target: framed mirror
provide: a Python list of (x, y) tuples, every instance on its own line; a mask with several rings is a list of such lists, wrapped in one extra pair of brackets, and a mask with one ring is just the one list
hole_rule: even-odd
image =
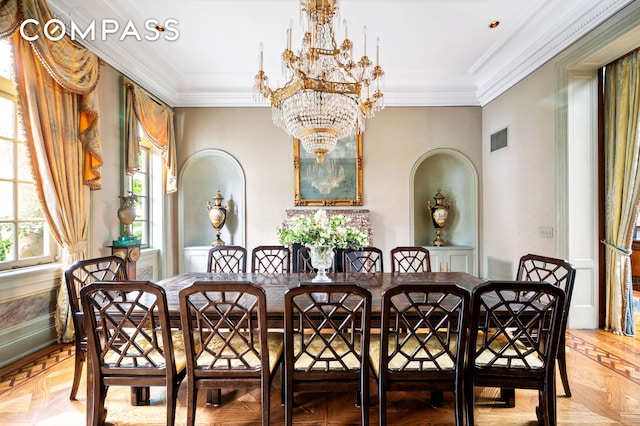
[(363, 179), (362, 164), (362, 134), (358, 133), (338, 140), (336, 147), (333, 151), (325, 155), (323, 163), (317, 163), (315, 155), (308, 153), (301, 146), (299, 139), (293, 139), (294, 165), (294, 206), (361, 206), (363, 202), (363, 194), (362, 183)]

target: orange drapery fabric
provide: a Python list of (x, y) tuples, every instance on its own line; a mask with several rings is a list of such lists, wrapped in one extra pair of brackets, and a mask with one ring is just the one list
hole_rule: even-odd
[(137, 85), (125, 79), (126, 92), (125, 99), (126, 130), (127, 172), (130, 174), (138, 168), (139, 136), (137, 122), (141, 124), (143, 131), (153, 145), (161, 150), (166, 170), (165, 191), (171, 193), (177, 191), (176, 160), (174, 125), (174, 113), (171, 108), (157, 101)]
[[(63, 248), (62, 265), (63, 270), (74, 262), (85, 258), (88, 223), (88, 198), (85, 188), (100, 189), (102, 157), (98, 126), (98, 115), (96, 86), (99, 78), (99, 60), (95, 55), (67, 38), (54, 42), (43, 36), (41, 26), (24, 26), (28, 36), (38, 36), (37, 40), (29, 41), (17, 30), (25, 19), (31, 18), (39, 22), (47, 22), (52, 16), (44, 0), (0, 1), (0, 36), (10, 37), (14, 57), (13, 70), (20, 116), (25, 134), (26, 148), (30, 159), (37, 193), (46, 219), (54, 237)], [(60, 287), (56, 315), (56, 327), (59, 341), (66, 342), (73, 340), (73, 328), (70, 316), (67, 291), (63, 280)]]

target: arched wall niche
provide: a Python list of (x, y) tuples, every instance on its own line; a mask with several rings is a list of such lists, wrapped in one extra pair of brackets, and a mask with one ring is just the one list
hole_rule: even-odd
[(215, 149), (205, 149), (194, 154), (186, 160), (180, 172), (179, 187), (179, 242), (181, 249), (180, 272), (202, 272), (206, 270), (206, 257), (215, 237), (215, 231), (208, 219), (207, 201), (214, 203), (213, 198), (218, 188), (224, 198), (221, 205), (228, 207), (227, 218), (220, 237), (228, 245), (246, 245), (245, 232), (246, 225), (245, 212), (245, 175), (239, 162), (231, 155), (223, 151)]
[[(432, 269), (441, 269), (452, 270), (463, 269), (468, 272), (476, 273), (478, 247), (478, 174), (473, 164), (464, 154), (449, 148), (439, 148), (427, 152), (417, 160), (412, 169), (410, 179), (411, 210), (410, 217), (410, 236), (413, 244), (427, 247), (438, 260), (432, 262)], [(428, 202), (435, 204), (434, 197), (439, 189), (450, 207), (449, 214), (441, 235), (446, 245), (442, 247), (432, 247), (436, 235), (428, 207)], [(463, 259), (464, 266), (455, 267), (456, 258)], [(462, 253), (464, 257), (457, 257)]]

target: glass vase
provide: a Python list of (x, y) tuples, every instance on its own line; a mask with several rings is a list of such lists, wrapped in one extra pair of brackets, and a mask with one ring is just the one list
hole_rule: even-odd
[(326, 271), (330, 268), (333, 262), (334, 255), (334, 251), (332, 247), (327, 245), (322, 245), (318, 246), (310, 246), (310, 258), (312, 266), (317, 270), (317, 274), (312, 280), (312, 282), (331, 282), (331, 279), (326, 275)]

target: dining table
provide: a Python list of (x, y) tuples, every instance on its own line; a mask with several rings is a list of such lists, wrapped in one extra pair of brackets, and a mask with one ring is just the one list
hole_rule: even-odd
[[(302, 285), (310, 285), (317, 284), (312, 281), (316, 274), (299, 272), (285, 273), (226, 273), (186, 272), (157, 282), (165, 291), (167, 299), (167, 305), (172, 326), (180, 327), (180, 311), (179, 294), (180, 290), (197, 281), (237, 281), (250, 282), (261, 287), (265, 291), (267, 310), (267, 320), (269, 328), (275, 328), (280, 329), (284, 327), (284, 296), (288, 289)], [(373, 327), (378, 327), (380, 323), (382, 307), (382, 296), (387, 289), (400, 284), (438, 283), (443, 284), (455, 284), (468, 291), (470, 295), (476, 287), (487, 282), (483, 279), (465, 272), (414, 272), (374, 273), (332, 272), (326, 275), (335, 283), (354, 283), (368, 290), (371, 294), (371, 318)], [(514, 389), (501, 389), (501, 396), (510, 400), (515, 407), (515, 394)], [(432, 402), (437, 404), (441, 397), (441, 393), (433, 393)]]
[[(179, 323), (180, 318), (179, 293), (181, 289), (197, 281), (243, 281), (250, 282), (262, 288), (266, 294), (267, 316), (269, 327), (282, 328), (284, 323), (284, 296), (288, 289), (301, 285), (312, 285), (315, 273), (222, 273), (187, 272), (156, 282), (165, 290), (170, 319), (174, 323)], [(401, 284), (436, 283), (453, 283), (467, 290), (471, 294), (475, 287), (487, 281), (476, 276), (462, 272), (365, 273), (342, 272), (326, 273), (333, 283), (353, 283), (368, 290), (371, 294), (372, 298), (371, 306), (372, 322), (376, 323), (380, 320), (382, 295), (386, 289)]]

